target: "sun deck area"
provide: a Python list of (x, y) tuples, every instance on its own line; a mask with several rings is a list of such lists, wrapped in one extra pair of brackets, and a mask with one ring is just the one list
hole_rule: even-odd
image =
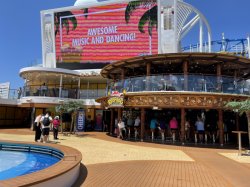
[[(117, 138), (108, 136), (103, 132), (85, 132), (77, 135), (64, 136), (60, 133), (58, 141), (52, 141), (48, 145), (53, 145), (58, 144), (70, 146), (79, 150), (82, 154), (82, 162), (80, 175), (74, 186), (248, 186), (248, 182), (250, 175), (250, 156), (238, 156), (237, 148), (233, 149), (218, 149), (212, 148), (183, 146), (160, 144), (156, 144), (141, 142), (137, 142), (123, 141)], [(28, 129), (0, 129), (0, 140), (7, 140), (32, 142), (34, 137), (34, 133)]]

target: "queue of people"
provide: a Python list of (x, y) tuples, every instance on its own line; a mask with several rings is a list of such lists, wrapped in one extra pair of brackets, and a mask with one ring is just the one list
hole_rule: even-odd
[[(171, 140), (174, 142), (181, 139), (181, 130), (180, 120), (177, 120), (177, 116), (173, 116), (167, 120), (165, 116), (153, 116), (146, 120), (145, 127), (145, 134), (146, 138), (150, 138), (153, 141), (157, 139), (163, 141), (167, 140)], [(196, 120), (192, 120), (188, 117), (186, 117), (184, 125), (184, 135), (183, 139), (185, 142), (206, 143), (214, 143), (219, 140), (219, 134), (218, 125), (216, 121), (212, 125), (206, 121), (202, 115), (197, 114)], [(118, 138), (125, 139), (130, 139), (134, 134), (134, 139), (139, 138), (140, 132), (140, 117), (136, 116), (134, 119), (131, 114), (126, 117), (124, 116), (120, 119), (115, 118), (115, 129), (114, 133), (116, 134)], [(227, 124), (225, 122), (223, 125), (224, 128), (225, 140), (223, 141), (228, 142)]]
[(119, 121), (116, 117), (115, 122), (115, 133), (117, 136), (117, 137), (122, 139), (131, 138), (132, 130), (134, 133), (134, 139), (139, 138), (140, 119), (140, 118), (138, 115), (135, 119), (130, 115), (127, 120), (125, 117), (119, 119)]
[[(170, 139), (174, 142), (181, 138), (180, 125), (180, 121), (176, 115), (167, 116), (165, 115), (154, 115), (148, 118), (147, 118), (144, 129), (145, 129), (145, 135), (153, 141), (157, 139), (161, 139), (163, 141)], [(207, 143), (214, 143), (219, 140), (219, 131), (217, 122), (213, 123), (212, 125), (210, 121), (205, 120), (204, 116), (197, 114), (199, 115), (195, 116), (196, 120), (195, 121), (193, 116), (192, 120), (187, 116), (185, 120), (184, 129), (184, 142)], [(36, 142), (40, 141), (45, 143), (49, 141), (49, 134), (53, 129), (53, 134), (54, 140), (58, 140), (58, 132), (60, 124), (59, 116), (51, 117), (51, 113), (48, 111), (45, 115), (41, 114), (36, 117), (34, 122), (35, 130), (35, 140)], [(130, 114), (119, 119), (117, 117), (115, 120), (115, 129), (114, 133), (116, 134), (118, 138), (125, 139), (133, 137), (136, 139), (140, 137), (142, 138), (140, 129), (141, 123), (139, 115), (134, 115)], [(229, 137), (228, 134), (227, 123), (223, 123), (224, 131), (224, 141), (227, 142)], [(104, 129), (107, 130), (107, 125), (106, 121), (103, 121)]]
[(49, 136), (51, 128), (53, 130), (53, 134), (54, 140), (57, 140), (58, 138), (58, 131), (60, 124), (59, 116), (55, 116), (54, 119), (52, 118), (51, 113), (50, 111), (47, 111), (45, 115), (41, 114), (40, 114), (36, 117), (34, 122), (35, 136), (35, 141), (37, 142), (41, 142), (45, 143), (49, 142)]

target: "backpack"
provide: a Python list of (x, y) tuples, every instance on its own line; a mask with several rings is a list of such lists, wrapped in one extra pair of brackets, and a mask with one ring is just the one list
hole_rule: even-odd
[(49, 126), (50, 125), (50, 121), (49, 117), (44, 117), (43, 122), (44, 127), (45, 126)]

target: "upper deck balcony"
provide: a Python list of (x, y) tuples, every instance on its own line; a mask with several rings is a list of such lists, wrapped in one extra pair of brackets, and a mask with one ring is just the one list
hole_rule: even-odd
[(108, 84), (108, 88), (107, 90), (110, 94), (112, 91), (127, 92), (131, 92), (154, 91), (175, 91), (204, 92), (210, 92), (236, 94), (250, 95), (250, 81), (247, 81), (247, 79), (238, 79), (234, 77), (227, 76), (223, 76), (219, 77), (212, 75), (190, 74), (187, 77), (183, 74), (160, 74), (158, 75), (145, 76), (133, 77), (127, 78), (123, 80), (111, 81)]
[(43, 103), (58, 104), (60, 101), (72, 99), (82, 99), (90, 101), (95, 104), (93, 100), (99, 97), (105, 96), (106, 92), (106, 84), (107, 80), (100, 76), (100, 70), (96, 69), (77, 71), (58, 68), (32, 67), (20, 69), (20, 76), (25, 80), (25, 84), (22, 89), (22, 92), (19, 96), (21, 103)]
[(238, 94), (249, 95), (250, 83), (248, 80), (250, 75), (250, 59), (233, 55), (214, 53), (174, 53), (170, 54), (165, 54), (145, 56), (122, 60), (106, 66), (101, 71), (102, 76), (110, 79), (107, 90), (111, 92), (116, 90), (122, 92), (122, 91), (131, 92), (154, 91), (177, 91), (200, 92), (206, 92)]

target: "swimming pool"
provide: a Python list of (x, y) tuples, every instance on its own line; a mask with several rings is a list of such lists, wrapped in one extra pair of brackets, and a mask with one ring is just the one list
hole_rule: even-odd
[(6, 151), (1, 151), (0, 149), (0, 180), (4, 180), (23, 175), (35, 172), (46, 168), (58, 162), (60, 159), (56, 157), (45, 154), (29, 152)]
[(36, 143), (20, 142), (0, 141), (0, 186), (35, 186), (40, 187), (53, 185), (54, 186), (66, 187), (71, 186), (74, 184), (78, 177), (80, 172), (80, 166), (82, 157), (81, 153), (77, 150), (70, 147), (54, 144), (42, 144)]
[(59, 161), (63, 158), (63, 153), (56, 149), (46, 146), (40, 146), (27, 144), (23, 144), (1, 143), (0, 141), (0, 180), (4, 180), (31, 173), (44, 169), (50, 166), (51, 166)]

